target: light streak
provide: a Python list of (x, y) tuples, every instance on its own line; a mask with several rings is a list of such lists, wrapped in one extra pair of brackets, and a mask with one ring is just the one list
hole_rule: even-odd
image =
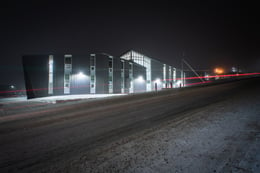
[(186, 86), (199, 85), (200, 84), (211, 83), (213, 81), (206, 81), (202, 82), (199, 82), (186, 84)]
[[(193, 77), (187, 77), (183, 78), (183, 79), (187, 80), (192, 79), (200, 79), (209, 78), (224, 77), (232, 77), (245, 76), (260, 75), (260, 73), (246, 73), (242, 74), (236, 74), (222, 75), (217, 75), (207, 76)], [(182, 79), (182, 78), (176, 78), (180, 80)]]
[[(223, 75), (218, 75), (202, 77), (187, 77), (183, 79), (194, 79), (207, 78), (224, 77), (229, 77), (246, 76), (255, 75), (259, 75), (260, 73), (244, 73), (246, 74), (241, 74)], [(8, 108), (4, 108), (1, 110), (6, 111), (10, 110), (21, 109), (31, 107), (35, 107), (44, 105), (53, 104), (51, 103), (40, 103), (38, 104), (31, 104), (27, 105), (19, 106)], [(203, 82), (199, 82), (186, 84), (186, 86), (191, 86), (203, 84), (210, 83), (213, 81), (205, 81)], [(83, 85), (82, 86), (74, 87), (71, 88), (76, 88), (87, 87), (91, 85)], [(42, 88), (40, 89), (31, 89), (26, 91), (34, 91), (43, 90)], [(7, 91), (10, 92), (25, 91), (27, 90), (17, 90), (15, 91)], [(66, 102), (68, 101), (60, 100), (62, 101), (58, 101), (58, 103), (61, 103)], [(136, 92), (146, 92), (146, 90), (139, 90)], [(41, 111), (37, 113), (41, 113), (48, 112), (50, 111)], [(63, 87), (58, 87), (54, 89), (63, 89)], [(182, 78), (178, 78), (175, 80), (179, 80)], [(0, 92), (0, 93), (4, 93), (5, 92)], [(157, 81), (158, 83), (158, 80), (154, 80)], [(73, 101), (75, 101), (76, 100), (71, 100)], [(44, 90), (46, 90), (45, 87)], [(169, 78), (168, 80), (170, 80)], [(161, 79), (160, 81), (162, 81)]]
[[(221, 77), (234, 77), (245, 76), (260, 75), (260, 73), (246, 73), (242, 74), (237, 74), (221, 75), (204, 76), (196, 77), (192, 77), (178, 78), (174, 79), (177, 81), (178, 80), (182, 80), (182, 79), (186, 80), (197, 79), (201, 79), (208, 78), (206, 79)], [(0, 91), (0, 94), (9, 93), (24, 92), (35, 91), (39, 91), (48, 90), (48, 88), (37, 88), (33, 89), (29, 89), (19, 90), (3, 91)], [(79, 86), (74, 86), (69, 88), (79, 88), (90, 87), (90, 85), (81, 85)], [(65, 87), (56, 87), (52, 89), (56, 90), (65, 89), (63, 88)], [(162, 79), (157, 79), (152, 82), (158, 82), (158, 83), (163, 81)], [(173, 79), (167, 79), (164, 81), (173, 81)], [(107, 84), (100, 84), (104, 86), (107, 85), (109, 84)], [(188, 85), (187, 83), (186, 85)]]

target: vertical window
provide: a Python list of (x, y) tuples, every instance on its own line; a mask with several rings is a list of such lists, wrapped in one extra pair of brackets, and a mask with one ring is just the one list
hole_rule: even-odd
[(48, 94), (53, 94), (53, 57), (51, 54), (49, 57), (49, 76), (48, 80), (49, 78), (48, 83)]
[(71, 61), (71, 57), (65, 57), (65, 64), (71, 64), (72, 60)]
[(169, 66), (169, 80), (172, 80), (172, 68), (173, 67)]
[(95, 66), (95, 56), (93, 55), (91, 55), (90, 60), (90, 66)]
[(112, 68), (113, 67), (112, 60), (113, 59), (109, 58), (109, 68)]
[(129, 71), (130, 85), (129, 92), (132, 93), (134, 92), (134, 88), (133, 77), (133, 64), (131, 63), (129, 63)]
[(72, 55), (64, 55), (64, 94), (70, 94), (70, 85), (71, 81), (72, 65)]
[(163, 86), (165, 89), (166, 85), (166, 64), (164, 64), (163, 67), (163, 80), (164, 86)]
[(121, 69), (124, 69), (124, 63), (125, 62), (121, 61)]
[(109, 78), (108, 83), (109, 89), (109, 93), (113, 93), (113, 58), (109, 57), (108, 61), (109, 71)]
[(96, 66), (95, 68), (96, 64), (96, 56), (95, 54), (91, 54), (90, 57), (90, 79), (91, 77), (90, 81), (91, 89), (90, 87), (90, 92), (91, 94), (95, 94), (96, 92)]
[(173, 82), (176, 82), (176, 68), (173, 68)]
[(125, 73), (124, 66), (124, 62), (125, 61), (121, 60), (121, 93), (125, 93)]

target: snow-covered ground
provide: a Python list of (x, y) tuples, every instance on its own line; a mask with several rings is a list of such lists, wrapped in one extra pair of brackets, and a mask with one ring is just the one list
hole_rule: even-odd
[(244, 173), (242, 172), (255, 173), (260, 173), (260, 105), (259, 96), (253, 99), (237, 100), (236, 98), (223, 102), (218, 103), (196, 111), (183, 115), (184, 119), (170, 121), (135, 135), (117, 141), (110, 145), (94, 151), (82, 158), (81, 164), (79, 172), (114, 172), (149, 173), (200, 173), (217, 172), (222, 173), (231, 172)]
[(101, 98), (117, 96), (124, 95), (126, 94), (82, 94), (80, 95), (70, 95), (54, 96), (44, 97), (31, 99), (27, 100), (27, 97), (16, 97), (4, 98), (0, 98), (0, 103), (3, 104), (11, 103), (24, 102), (26, 101), (31, 102), (49, 102), (56, 103), (56, 101), (72, 100), (79, 99), (86, 99)]
[[(201, 173), (216, 172), (235, 172), (240, 173), (245, 172), (256, 173), (260, 172), (260, 91), (260, 79), (242, 81), (205, 87), (161, 92), (102, 99), (87, 100), (55, 104), (39, 105), (47, 103), (37, 101), (36, 107), (26, 108), (24, 104), (13, 112), (24, 111), (12, 116), (0, 116), (0, 172), (73, 172), (83, 172), (135, 172), (139, 173), (176, 172), (197, 172)], [(6, 109), (12, 104), (5, 104)], [(13, 113), (10, 108), (9, 113)]]
[(66, 100), (83, 99), (100, 98), (110, 97), (123, 95), (125, 94), (84, 94), (80, 95), (76, 95), (60, 96), (54, 96), (46, 97), (31, 99), (33, 101), (49, 101)]
[(14, 97), (0, 98), (0, 104), (8, 104), (13, 103), (22, 102), (27, 100), (27, 97), (23, 97), (25, 96), (21, 97)]
[(53, 105), (51, 104), (62, 103), (68, 103), (82, 101), (90, 99), (99, 99), (118, 96), (126, 95), (124, 94), (84, 94), (80, 95), (75, 95), (55, 96), (43, 97), (39, 98), (29, 99), (27, 101), (27, 97), (16, 97), (4, 98), (0, 98), (0, 116), (4, 116), (17, 114), (23, 112), (42, 109), (47, 106), (47, 107), (52, 106), (59, 106), (57, 105)]

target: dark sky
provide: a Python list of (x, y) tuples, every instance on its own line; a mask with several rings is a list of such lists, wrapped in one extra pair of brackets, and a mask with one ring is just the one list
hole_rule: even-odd
[(20, 85), (23, 81), (21, 58), (23, 54), (61, 53), (82, 54), (88, 54), (94, 52), (105, 52), (117, 57), (131, 48), (150, 57), (155, 58), (179, 68), (180, 66), (181, 55), (185, 52), (185, 59), (196, 69), (212, 69), (217, 66), (221, 66), (225, 68), (229, 69), (233, 66), (237, 66), (247, 71), (260, 71), (260, 29), (259, 25), (260, 21), (257, 15), (257, 3), (243, 3), (237, 0), (231, 1), (224, 1), (218, 0), (204, 1), (186, 0), (172, 1), (125, 1), (116, 2), (108, 1), (85, 1), (79, 2), (75, 1), (69, 2), (40, 0), (36, 1), (28, 1), (18, 2), (12, 1), (9, 3), (1, 4), (0, 10), (1, 18), (0, 40), (1, 48), (1, 59), (0, 70), (1, 76), (0, 84), (6, 83)]

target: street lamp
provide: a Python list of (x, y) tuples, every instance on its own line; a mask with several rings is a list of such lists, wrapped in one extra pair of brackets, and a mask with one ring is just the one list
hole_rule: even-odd
[(87, 77), (83, 72), (79, 72), (76, 76), (79, 80), (83, 79)]
[(155, 83), (160, 84), (161, 83), (161, 79), (157, 78), (155, 81)]
[(142, 76), (139, 76), (136, 80), (140, 83), (144, 82), (144, 80)]

